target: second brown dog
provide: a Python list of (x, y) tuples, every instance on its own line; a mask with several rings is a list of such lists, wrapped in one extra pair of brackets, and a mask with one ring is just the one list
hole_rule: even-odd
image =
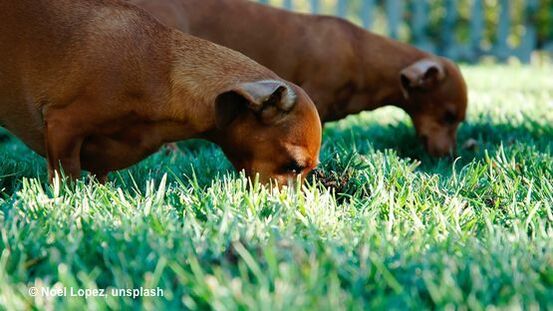
[(305, 89), (315, 103), (323, 121), (333, 121), (364, 110), (370, 110), (387, 105), (395, 105), (406, 111), (412, 119), (418, 135), (427, 151), (433, 156), (452, 155), (456, 146), (456, 135), (459, 124), (464, 120), (467, 106), (467, 89), (460, 70), (451, 61), (419, 50), (411, 46), (374, 34), (338, 18), (294, 13), (244, 0), (131, 0), (146, 9), (168, 25), (239, 51), (245, 54)]

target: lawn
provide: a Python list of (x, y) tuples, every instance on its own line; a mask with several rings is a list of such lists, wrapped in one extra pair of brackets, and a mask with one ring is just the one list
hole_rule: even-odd
[[(31, 152), (16, 139), (4, 134), (0, 147), (0, 309), (14, 310), (34, 308), (49, 310), (90, 308), (95, 309), (142, 307), (151, 310), (181, 307), (191, 309), (314, 310), (455, 308), (480, 310), (491, 306), (553, 309), (553, 66), (491, 66), (463, 67), (471, 89), (468, 119), (459, 132), (460, 157), (454, 161), (427, 158), (416, 140), (408, 117), (399, 109), (387, 108), (354, 116), (325, 127), (321, 166), (302, 189), (271, 190), (250, 182), (234, 172), (217, 147), (200, 141), (182, 143), (182, 153), (160, 152), (131, 169), (111, 175), (109, 184), (101, 185), (86, 177), (74, 187), (63, 184), (47, 185), (44, 160)], [(71, 289), (162, 288), (164, 297), (55, 297), (51, 295), (29, 295), (30, 288)]]

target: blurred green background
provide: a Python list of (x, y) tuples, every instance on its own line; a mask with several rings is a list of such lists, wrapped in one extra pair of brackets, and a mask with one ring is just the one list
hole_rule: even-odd
[[(397, 27), (397, 39), (417, 44), (414, 32), (417, 15), (424, 20), (421, 29), (425, 40), (435, 46), (433, 52), (448, 55), (447, 49), (465, 49), (472, 44), (473, 54), (466, 57), (466, 51), (454, 52), (452, 58), (468, 58), (473, 61), (480, 60), (481, 56), (491, 55), (506, 59), (509, 56), (516, 56), (524, 60), (533, 51), (546, 50), (553, 53), (553, 0), (513, 0), (509, 1), (493, 0), (363, 0), (262, 0), (274, 6), (291, 8), (296, 11), (311, 13), (316, 5), (320, 14), (340, 15), (361, 26), (368, 26), (374, 32), (390, 36), (391, 28)], [(416, 5), (422, 5), (424, 9), (417, 11)], [(508, 12), (502, 12), (504, 6), (508, 6)], [(448, 14), (451, 19), (448, 24)]]

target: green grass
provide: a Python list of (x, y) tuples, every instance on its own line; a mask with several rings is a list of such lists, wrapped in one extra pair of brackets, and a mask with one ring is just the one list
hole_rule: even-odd
[[(217, 147), (199, 141), (182, 144), (183, 154), (168, 154), (162, 151), (129, 170), (111, 175), (111, 182), (102, 186), (86, 178), (74, 186), (46, 184), (44, 160), (30, 152), (16, 139), (7, 137), (0, 147), (0, 304), (0, 309), (97, 309), (139, 307), (154, 310), (183, 306), (190, 309), (319, 310), (358, 309), (453, 308), (482, 310), (490, 306), (553, 309), (553, 68), (482, 66), (463, 68), (471, 88), (471, 104), (467, 122), (459, 131), (459, 146), (471, 139), (478, 141), (474, 149), (462, 149), (457, 161), (429, 159), (416, 142), (409, 119), (398, 109), (388, 108), (355, 116), (326, 127), (321, 168), (303, 189), (272, 191), (249, 182), (234, 172)], [(30, 297), (29, 287), (136, 288), (163, 288), (164, 298), (127, 298)]]

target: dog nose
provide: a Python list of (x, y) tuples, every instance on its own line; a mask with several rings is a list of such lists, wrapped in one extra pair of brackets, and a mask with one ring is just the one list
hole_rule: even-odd
[(429, 154), (435, 157), (448, 157), (452, 159), (453, 159), (457, 156), (456, 148), (454, 145), (448, 146), (435, 146), (429, 145), (427, 151), (428, 149)]
[(421, 135), (421, 141), (425, 149), (431, 156), (436, 157), (448, 157), (455, 158), (457, 154), (457, 150), (455, 142), (435, 141), (431, 141), (427, 135)]

